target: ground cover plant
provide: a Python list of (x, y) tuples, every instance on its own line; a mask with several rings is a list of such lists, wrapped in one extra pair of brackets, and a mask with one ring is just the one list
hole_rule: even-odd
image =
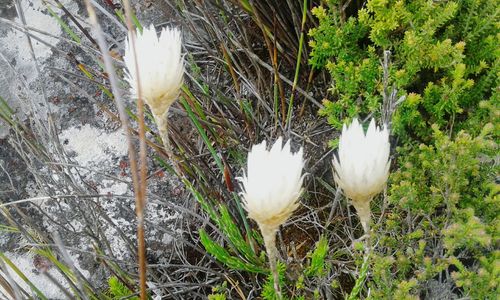
[[(60, 281), (42, 267), (41, 272), (69, 299), (269, 299), (496, 299), (500, 293), (499, 277), (498, 120), (500, 56), (499, 9), (497, 1), (391, 1), (278, 1), (151, 1), (152, 10), (182, 33), (185, 74), (175, 102), (159, 115), (150, 102), (129, 89), (136, 78), (127, 78), (133, 58), (124, 61), (126, 32), (137, 31), (136, 41), (151, 29), (127, 1), (88, 1), (75, 12), (68, 9), (67, 1), (44, 1), (45, 10), (65, 32), (58, 40), (60, 56), (72, 63), (67, 70), (36, 66), (39, 74), (49, 71), (54, 80), (68, 85), (73, 93), (87, 99), (128, 135), (128, 162), (122, 169), (129, 194), (101, 194), (82, 174), (84, 169), (72, 160), (59, 137), (58, 122), (45, 95), (41, 105), (26, 96), (27, 118), (22, 118), (0, 97), (0, 119), (10, 132), (8, 140), (42, 196), (24, 199), (15, 195), (1, 201), (3, 233), (16, 238), (17, 252), (29, 251), (61, 276)], [(391, 146), (378, 165), (390, 166), (368, 201), (368, 213), (359, 221), (360, 207), (333, 160), (346, 144), (344, 124), (359, 124), (370, 131), (372, 119), (391, 134), (378, 144)], [(294, 153), (286, 162), (296, 164), (292, 197), (283, 200), (285, 212), (270, 224), (266, 210), (252, 209), (251, 169), (251, 153), (265, 153), (280, 136), (291, 143), (282, 152)], [(5, 252), (0, 252), (0, 285), (6, 298), (48, 298)], [(178, 182), (183, 201), (178, 201), (171, 193), (152, 191), (147, 184), (161, 171)], [(127, 228), (106, 211), (106, 202), (128, 201), (123, 213), (134, 220)], [(102, 277), (86, 276), (76, 265), (71, 252), (89, 256)], [(173, 228), (152, 220), (151, 211), (163, 207), (178, 212)], [(2, 23), (27, 34), (32, 41), (44, 41), (22, 16), (20, 24), (2, 18)], [(119, 256), (111, 240), (119, 239), (130, 255)], [(46, 93), (43, 80), (25, 88)], [(73, 236), (85, 236), (86, 245), (72, 246)], [(168, 235), (171, 240), (160, 240), (153, 231)], [(23, 8), (17, 0), (17, 15), (23, 16)], [(115, 227), (115, 236), (110, 236), (105, 227)], [(165, 23), (155, 24), (159, 36)], [(84, 225), (78, 230), (75, 219)]]

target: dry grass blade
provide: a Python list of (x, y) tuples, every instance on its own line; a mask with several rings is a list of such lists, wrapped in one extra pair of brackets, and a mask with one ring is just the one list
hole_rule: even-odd
[(12, 277), (6, 265), (3, 260), (0, 259), (0, 269), (2, 273), (0, 274), (1, 282), (2, 287), (3, 287), (8, 294), (12, 296), (12, 300), (22, 299), (21, 295), (27, 295), (27, 294), (16, 282)]
[(145, 206), (146, 174), (146, 150), (144, 134), (145, 133), (144, 120), (142, 113), (143, 104), (139, 93), (138, 107), (141, 111), (139, 122), (141, 124), (139, 132), (140, 138), (140, 162), (138, 167), (136, 158), (136, 154), (131, 135), (128, 129), (128, 120), (123, 103), (121, 100), (121, 94), (119, 89), (116, 75), (109, 55), (107, 51), (106, 43), (104, 38), (94, 10), (89, 0), (85, 1), (90, 19), (97, 32), (97, 41), (103, 57), (106, 69), (108, 73), (110, 81), (122, 124), (123, 129), (126, 133), (129, 147), (128, 151), (135, 194), (136, 196), (136, 210), (138, 226), (138, 245), (140, 277), (140, 285), (141, 299), (146, 299), (146, 261), (144, 231), (144, 214), (143, 210)]
[[(13, 287), (10, 285), (9, 280), (4, 277), (3, 274), (0, 274), (0, 287), (4, 290), (0, 290), (0, 293), (5, 297), (9, 300), (12, 299), (17, 299), (20, 297), (16, 297), (16, 294)], [(10, 299), (9, 297), (10, 295)]]
[[(136, 197), (136, 211), (138, 226), (137, 232), (138, 244), (139, 265), (140, 287), (140, 296), (141, 300), (147, 300), (147, 284), (146, 286), (147, 274), (147, 270), (144, 219), (146, 203), (147, 167), (147, 163), (146, 159), (147, 155), (147, 151), (145, 134), (144, 109), (144, 99), (142, 98), (140, 78), (139, 72), (136, 72), (137, 88), (137, 113), (139, 128), (139, 158), (138, 181), (138, 185), (135, 191)], [(129, 0), (124, 0), (124, 5), (127, 25), (131, 46), (133, 50), (133, 55), (137, 56), (136, 46), (135, 44), (136, 32), (132, 20), (132, 12)], [(137, 57), (134, 57), (135, 66), (135, 70), (139, 70)]]
[(80, 23), (67, 9), (59, 0), (54, 0), (59, 8), (63, 11), (66, 16), (75, 24), (78, 28), (87, 38), (93, 45), (97, 47), (98, 46), (97, 43), (89, 33)]

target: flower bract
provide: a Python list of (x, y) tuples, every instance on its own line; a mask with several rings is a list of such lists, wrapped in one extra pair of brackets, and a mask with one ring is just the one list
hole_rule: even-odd
[(291, 152), (289, 140), (282, 148), (282, 139), (280, 136), (269, 151), (266, 148), (266, 142), (254, 145), (248, 155), (247, 172), (240, 180), (244, 191), (242, 193), (243, 202), (250, 218), (254, 219), (260, 226), (270, 228), (275, 230), (288, 219), (293, 212), (298, 206), (298, 199), (301, 193), (303, 180), (302, 170), (304, 165), (302, 148), (296, 153)]
[(150, 107), (154, 115), (159, 116), (163, 116), (170, 106), (176, 99), (183, 81), (184, 68), (184, 64), (181, 52), (181, 34), (179, 30), (175, 28), (163, 28), (158, 38), (155, 28), (152, 24), (149, 28), (144, 28), (142, 33), (137, 33), (137, 37), (135, 40), (135, 48), (131, 44), (131, 37), (130, 32), (126, 42), (124, 60), (128, 71), (125, 77), (131, 87), (132, 94), (138, 98), (138, 82), (140, 82), (140, 89), (141, 95), (145, 101)]

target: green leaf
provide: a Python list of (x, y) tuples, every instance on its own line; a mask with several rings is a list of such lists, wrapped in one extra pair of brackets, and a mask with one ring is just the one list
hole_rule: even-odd
[(213, 241), (203, 229), (200, 229), (199, 233), (201, 242), (207, 251), (217, 259), (232, 269), (248, 271), (254, 273), (258, 273), (263, 274), (267, 273), (267, 271), (259, 267), (249, 263), (245, 262), (239, 258), (234, 256), (230, 255), (228, 251), (217, 243)]
[(3, 252), (0, 252), (0, 258), (21, 278), (40, 299), (44, 300), (48, 300), (48, 299), (24, 274), (12, 261), (5, 256)]
[(313, 277), (311, 276), (320, 277), (324, 276), (328, 267), (325, 263), (325, 259), (329, 248), (328, 244), (328, 240), (322, 235), (317, 243), (315, 249), (310, 256), (311, 257), (310, 261), (310, 265), (306, 268), (305, 272), (306, 276)]

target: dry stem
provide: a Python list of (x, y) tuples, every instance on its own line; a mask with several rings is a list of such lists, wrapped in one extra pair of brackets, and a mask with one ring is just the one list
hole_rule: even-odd
[[(147, 169), (147, 164), (146, 157), (147, 151), (145, 139), (144, 106), (144, 102), (141, 91), (140, 76), (138, 71), (136, 75), (137, 85), (137, 113), (139, 128), (139, 142), (140, 140), (138, 183), (138, 189), (135, 191), (136, 199), (137, 233), (138, 243), (139, 269), (140, 289), (140, 300), (147, 300), (147, 288), (146, 284), (147, 276), (146, 248), (145, 243), (144, 216), (144, 211), (146, 204), (146, 191)], [(124, 5), (127, 24), (127, 27), (130, 33), (130, 42), (134, 50), (135, 48), (135, 30), (132, 23), (132, 19), (131, 15), (132, 11), (128, 0), (124, 0)], [(139, 70), (137, 57), (137, 51), (133, 50), (134, 55), (135, 69)]]
[[(123, 128), (127, 135), (131, 173), (136, 200), (137, 227), (140, 287), (140, 296), (141, 300), (147, 300), (146, 285), (146, 252), (144, 236), (144, 213), (145, 203), (147, 170), (146, 157), (145, 126), (144, 121), (144, 104), (141, 96), (140, 85), (138, 82), (138, 99), (137, 106), (138, 110), (140, 149), (139, 156), (139, 166), (137, 166), (135, 151), (128, 127), (128, 122), (118, 86), (115, 72), (109, 55), (107, 51), (106, 43), (102, 34), (94, 9), (89, 0), (86, 0), (86, 6), (92, 23), (98, 33), (97, 39), (105, 64), (106, 69), (109, 75), (111, 86), (119, 112)], [(125, 0), (124, 3), (128, 29), (133, 33), (133, 28), (130, 14), (131, 10), (129, 1)], [(135, 37), (132, 33), (131, 38), (132, 47), (135, 43)], [(139, 74), (136, 79), (139, 81)], [(135, 61), (137, 65), (137, 59)]]

